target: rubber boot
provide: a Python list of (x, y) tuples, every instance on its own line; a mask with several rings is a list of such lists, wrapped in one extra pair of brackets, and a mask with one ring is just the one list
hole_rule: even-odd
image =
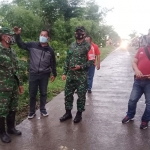
[(5, 118), (4, 117), (0, 117), (0, 137), (2, 142), (6, 143), (10, 143), (11, 141), (11, 139), (8, 135), (5, 130)]
[(78, 111), (74, 119), (74, 123), (79, 123), (82, 119), (82, 112), (80, 112)]
[(71, 110), (66, 110), (66, 112), (60, 119), (61, 122), (65, 121), (72, 118)]
[(14, 111), (10, 111), (7, 117), (7, 121), (6, 119), (7, 123), (7, 131), (9, 134), (20, 135), (22, 134), (20, 131), (15, 129), (15, 118), (16, 112)]

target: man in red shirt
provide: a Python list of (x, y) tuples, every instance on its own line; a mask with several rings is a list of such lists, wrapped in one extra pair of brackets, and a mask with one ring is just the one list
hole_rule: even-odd
[(95, 67), (96, 65), (97, 70), (101, 69), (100, 68), (100, 51), (98, 45), (96, 45), (96, 44), (92, 42), (92, 37), (88, 36), (86, 36), (85, 40), (90, 43), (91, 43), (91, 50), (89, 52), (89, 57), (96, 59), (95, 60), (95, 65), (92, 65), (94, 66), (91, 66), (88, 70), (88, 93), (89, 93), (93, 92), (91, 91), (93, 82), (93, 79), (95, 71)]
[[(135, 78), (132, 91), (130, 97), (128, 104), (128, 109), (126, 117), (122, 120), (122, 123), (126, 123), (134, 119), (134, 118), (136, 111), (136, 107), (137, 103), (143, 94), (145, 95), (145, 100), (146, 98), (145, 104), (146, 102), (146, 107), (143, 115), (141, 119), (141, 122), (140, 129), (145, 129), (148, 127), (148, 123), (150, 120), (150, 60), (147, 55), (145, 49), (147, 48), (142, 47), (138, 50), (138, 51), (134, 59), (132, 64), (135, 74)], [(146, 37), (146, 39), (148, 44), (147, 49), (149, 54), (150, 54), (150, 35)]]

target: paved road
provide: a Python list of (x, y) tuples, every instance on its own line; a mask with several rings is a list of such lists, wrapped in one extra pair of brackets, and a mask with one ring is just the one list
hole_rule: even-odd
[[(134, 121), (124, 125), (120, 122), (125, 115), (127, 108), (128, 100), (132, 86), (133, 80), (133, 72), (131, 66), (131, 59), (136, 50), (130, 48), (129, 51), (121, 49), (117, 50), (112, 53), (102, 62), (100, 71), (96, 71), (94, 81), (93, 94), (87, 94), (86, 110), (83, 115), (83, 119), (81, 123), (75, 124), (70, 120), (63, 123), (59, 123), (59, 117), (64, 114), (64, 109), (63, 92), (54, 98), (51, 102), (47, 104), (47, 109), (50, 115), (50, 116), (46, 118), (40, 117), (39, 111), (37, 111), (37, 117), (30, 121), (26, 119), (17, 127), (24, 133), (21, 137), (13, 137), (11, 144), (4, 144), (0, 142), (0, 150), (150, 150), (150, 128), (146, 130), (139, 130), (140, 123), (140, 119), (144, 110), (145, 105), (144, 102), (144, 98), (141, 99), (138, 104), (137, 113)], [(74, 117), (76, 112), (76, 104), (72, 112)]]

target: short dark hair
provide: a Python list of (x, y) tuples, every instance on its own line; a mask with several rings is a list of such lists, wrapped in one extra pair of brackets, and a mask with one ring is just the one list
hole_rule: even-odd
[(48, 37), (50, 37), (50, 33), (49, 30), (43, 29), (42, 31), (41, 29), (41, 33), (43, 31), (47, 32)]
[(89, 35), (86, 36), (88, 39), (89, 37), (92, 42), (92, 37)]

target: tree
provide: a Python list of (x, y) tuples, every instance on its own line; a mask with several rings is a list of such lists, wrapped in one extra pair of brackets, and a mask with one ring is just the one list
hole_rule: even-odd
[(47, 27), (52, 27), (55, 22), (59, 18), (65, 19), (63, 20), (66, 21), (66, 22), (70, 20), (71, 18), (78, 17), (83, 13), (83, 8), (79, 6), (83, 3), (83, 0), (54, 0), (56, 1), (52, 0), (40, 0), (41, 4), (42, 12), (43, 19)]
[(84, 0), (27, 0), (13, 0), (13, 2), (7, 4), (1, 5), (0, 10), (0, 25), (4, 26), (12, 27), (16, 25), (22, 28), (23, 33), (22, 33), (24, 40), (37, 40), (40, 30), (44, 28), (50, 31), (51, 36), (52, 44), (57, 47), (56, 49), (66, 50), (66, 48), (71, 42), (75, 40), (74, 37), (74, 33), (76, 26), (82, 25), (85, 26), (87, 34), (93, 37), (93, 41), (98, 44), (103, 43), (104, 46), (108, 35), (115, 43), (119, 38), (118, 34), (114, 31), (113, 27), (104, 24), (104, 19), (108, 12), (111, 11), (106, 8), (102, 8), (97, 5), (94, 0), (86, 2), (85, 4)]
[(42, 27), (42, 23), (41, 20), (42, 20), (39, 16), (35, 15), (34, 14), (31, 10), (27, 10), (23, 7), (20, 6), (20, 7), (12, 5), (13, 6), (6, 5), (2, 7), (1, 10), (3, 16), (1, 24), (3, 26), (4, 24), (8, 24), (8, 26), (13, 27), (17, 25), (18, 26), (22, 28), (23, 33), (26, 38), (28, 38), (36, 40), (39, 35), (39, 31), (40, 31)]
[(86, 3), (85, 12), (84, 16), (86, 20), (91, 20), (95, 21), (99, 23), (99, 22), (103, 22), (103, 21), (106, 16), (108, 12), (112, 11), (113, 8), (109, 9), (105, 8), (101, 8), (100, 6), (95, 3), (95, 0), (90, 0), (92, 1), (89, 1)]

